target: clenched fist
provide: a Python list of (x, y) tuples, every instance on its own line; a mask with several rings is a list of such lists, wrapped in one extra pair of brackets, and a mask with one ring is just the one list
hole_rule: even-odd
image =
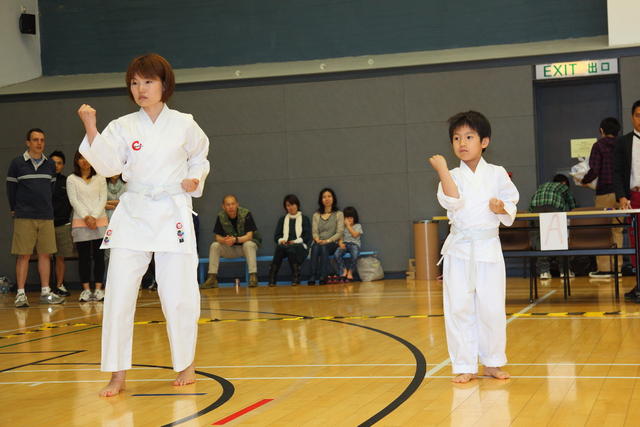
[(428, 159), (432, 167), (439, 173), (448, 170), (448, 168), (446, 160), (442, 155), (435, 155), (433, 156), (432, 156)]
[(492, 212), (496, 214), (502, 214), (506, 213), (506, 212), (504, 208), (504, 202), (496, 198), (492, 198), (489, 202), (489, 207)]
[(77, 112), (81, 120), (87, 129), (96, 127), (96, 110), (87, 104), (82, 104)]
[(184, 179), (181, 183), (183, 189), (187, 192), (192, 192), (196, 190), (198, 186), (200, 181), (199, 180), (194, 178), (195, 179)]

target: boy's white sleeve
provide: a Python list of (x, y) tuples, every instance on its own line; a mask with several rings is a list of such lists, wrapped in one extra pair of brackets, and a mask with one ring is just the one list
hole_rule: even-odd
[(456, 198), (445, 195), (443, 191), (441, 182), (439, 182), (438, 187), (437, 194), (437, 198), (441, 206), (448, 211), (455, 211), (461, 209), (464, 205), (464, 200), (461, 193), (460, 188), (456, 180), (454, 175), (452, 173), (452, 177), (458, 188), (459, 198)]
[(503, 167), (500, 167), (498, 172), (499, 186), (499, 199), (504, 202), (504, 208), (507, 214), (498, 214), (499, 221), (506, 226), (511, 226), (514, 222), (517, 211), (517, 204), (519, 200), (519, 192), (506, 171)]
[(124, 139), (119, 131), (119, 125), (116, 121), (112, 121), (104, 130), (102, 133), (98, 133), (90, 145), (87, 136), (85, 136), (79, 148), (80, 153), (93, 167), (99, 175), (106, 177), (114, 176), (122, 173), (123, 166), (126, 162), (127, 152), (127, 143)]

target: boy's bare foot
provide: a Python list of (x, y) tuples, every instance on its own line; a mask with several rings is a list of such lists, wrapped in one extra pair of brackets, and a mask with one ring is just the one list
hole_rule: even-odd
[(196, 379), (194, 363), (191, 364), (191, 365), (179, 373), (176, 379), (173, 383), (174, 386), (182, 386), (190, 384), (195, 383)]
[(459, 374), (455, 376), (452, 380), (452, 382), (462, 384), (467, 383), (473, 379), (474, 379), (478, 378), (476, 374), (466, 373), (462, 373), (464, 374)]
[(99, 393), (99, 397), (110, 397), (118, 395), (120, 392), (125, 390), (125, 382), (126, 372), (124, 371), (112, 372), (111, 379), (107, 386), (104, 387)]
[(493, 377), (497, 379), (506, 379), (510, 378), (510, 374), (507, 372), (502, 370), (498, 367), (485, 367), (484, 370), (484, 375)]

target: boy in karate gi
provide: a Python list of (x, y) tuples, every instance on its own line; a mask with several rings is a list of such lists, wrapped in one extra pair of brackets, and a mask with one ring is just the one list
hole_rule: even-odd
[(173, 385), (180, 386), (195, 382), (194, 361), (200, 305), (197, 271), (198, 260), (192, 214), (192, 197), (201, 197), (210, 166), (207, 158), (210, 141), (191, 116), (168, 108), (166, 103), (175, 88), (175, 78), (170, 64), (158, 54), (149, 54), (133, 59), (125, 77), (131, 99), (142, 108), (138, 111), (113, 120), (101, 134), (96, 129), (96, 110), (84, 103), (79, 109), (78, 114), (86, 130), (86, 135), (80, 146), (80, 152), (102, 176), (121, 175), (127, 183), (127, 188), (113, 214), (100, 248), (111, 250), (103, 312), (101, 371), (112, 372), (111, 382), (99, 392), (102, 397), (114, 396), (124, 389), (126, 370), (131, 368), (133, 324), (139, 285), (153, 254), (155, 258), (158, 292), (166, 319), (174, 370), (179, 373)]
[(499, 379), (509, 379), (509, 374), (500, 368), (506, 363), (505, 267), (498, 232), (499, 223), (509, 226), (514, 222), (519, 194), (504, 168), (487, 163), (481, 156), (490, 141), (491, 131), (490, 122), (475, 110), (457, 114), (449, 119), (449, 134), (454, 153), (460, 160), (460, 166), (449, 171), (444, 156), (433, 155), (429, 161), (440, 177), (437, 195), (440, 204), (446, 209), (451, 228), (441, 252), (444, 260), (443, 271), (443, 289), (446, 336), (455, 383), (465, 383), (477, 377), (479, 359), (484, 366), (484, 374)]

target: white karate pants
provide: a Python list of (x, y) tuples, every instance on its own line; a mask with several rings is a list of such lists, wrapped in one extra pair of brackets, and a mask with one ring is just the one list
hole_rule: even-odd
[[(110, 267), (108, 271), (103, 312), (101, 371), (113, 372), (130, 369), (132, 365), (132, 348), (133, 326), (137, 298), (142, 276), (146, 271), (153, 253), (112, 247), (110, 257)], [(173, 367), (175, 371), (180, 372), (189, 366), (194, 360), (197, 335), (197, 327), (200, 314), (200, 297), (197, 279), (198, 258), (196, 254), (155, 252), (156, 281), (163, 312), (167, 322), (167, 332), (169, 337)]]
[(444, 316), (448, 349), (454, 374), (478, 372), (478, 358), (483, 365), (489, 367), (500, 367), (506, 365), (506, 330), (505, 297), (506, 276), (504, 260), (494, 263), (476, 261), (476, 291), (470, 291), (469, 276), (470, 261), (448, 255), (444, 257), (443, 280)]

